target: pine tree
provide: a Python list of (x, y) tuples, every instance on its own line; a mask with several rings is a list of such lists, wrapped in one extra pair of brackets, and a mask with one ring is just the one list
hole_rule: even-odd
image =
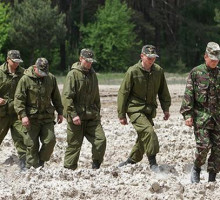
[(10, 34), (12, 42), (25, 51), (22, 55), (28, 55), (29, 59), (29, 64), (33, 64), (37, 56), (38, 57), (47, 57), (47, 59), (53, 61), (58, 58), (52, 58), (51, 54), (55, 53), (59, 55), (57, 52), (59, 48), (59, 44), (61, 40), (64, 40), (66, 29), (64, 22), (65, 15), (59, 12), (57, 7), (51, 8), (51, 0), (27, 0), (20, 3), (16, 0), (12, 10), (11, 17), (12, 28)]
[(127, 7), (126, 3), (121, 3), (120, 0), (106, 0), (104, 7), (99, 8), (96, 14), (96, 20), (94, 23), (90, 23), (85, 26), (81, 26), (81, 30), (83, 34), (82, 47), (85, 48), (85, 47), (93, 49), (99, 64), (99, 70), (104, 71), (122, 71), (128, 67), (129, 61), (131, 61), (131, 53), (132, 49), (136, 46), (135, 42), (136, 36), (133, 30), (134, 29), (134, 25), (131, 20), (132, 11)]
[(8, 36), (8, 32), (10, 28), (10, 23), (8, 19), (9, 19), (9, 6), (3, 3), (0, 3), (0, 58), (1, 64), (4, 60), (5, 56), (3, 52), (4, 47), (8, 40), (9, 40)]

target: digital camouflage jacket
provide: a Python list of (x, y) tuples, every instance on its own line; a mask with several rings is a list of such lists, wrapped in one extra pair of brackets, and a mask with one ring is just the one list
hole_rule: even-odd
[(63, 115), (63, 108), (59, 91), (57, 83), (55, 76), (50, 73), (46, 76), (41, 78), (37, 77), (34, 71), (34, 67), (30, 66), (27, 70), (25, 70), (24, 75), (20, 80), (17, 87), (15, 95), (15, 110), (21, 119), (26, 116), (33, 119), (43, 119), (54, 120), (54, 111), (56, 110), (59, 115)]
[(215, 119), (218, 124), (220, 123), (220, 69), (218, 66), (214, 69), (208, 68), (204, 63), (192, 69), (188, 77), (185, 91), (180, 111), (184, 118), (184, 119), (193, 118), (195, 123), (203, 124), (204, 125), (211, 117)]
[(141, 112), (150, 115), (152, 118), (156, 116), (157, 100), (157, 95), (158, 97), (163, 111), (168, 111), (171, 104), (171, 99), (170, 95), (165, 78), (163, 69), (159, 65), (155, 64), (151, 67), (151, 71), (149, 72), (143, 69), (142, 65), (140, 60), (138, 63), (128, 69), (123, 80), (118, 93), (118, 102), (117, 100), (118, 108), (118, 117), (123, 119), (126, 115), (126, 113), (130, 113)]
[(71, 69), (69, 73), (67, 75), (63, 89), (62, 97), (62, 101), (64, 106), (64, 115), (67, 119), (68, 122), (72, 122), (72, 119), (77, 116), (79, 116), (81, 120), (85, 120), (100, 119), (100, 98), (99, 93), (98, 80), (95, 72), (93, 68), (92, 68), (88, 71), (83, 70), (79, 62), (73, 64)]
[(22, 67), (18, 66), (14, 74), (10, 73), (9, 74), (7, 63), (4, 63), (4, 64), (0, 66), (0, 98), (2, 98), (6, 100), (6, 104), (2, 105), (0, 105), (0, 117), (4, 117), (10, 115), (16, 115), (16, 113), (14, 109), (14, 96), (15, 92), (18, 82), (23, 75), (24, 70)]

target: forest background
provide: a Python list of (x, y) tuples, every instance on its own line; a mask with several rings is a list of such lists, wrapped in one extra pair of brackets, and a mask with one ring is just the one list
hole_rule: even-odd
[(141, 47), (146, 44), (152, 44), (156, 46), (159, 56), (156, 62), (160, 65), (168, 72), (180, 73), (187, 72), (197, 65), (203, 62), (203, 57), (206, 45), (210, 41), (220, 42), (220, 0), (126, 0), (122, 1), (118, 0), (0, 0), (0, 63), (5, 62), (7, 51), (11, 49), (16, 49), (20, 50), (23, 61), (24, 59), (23, 67), (27, 67), (33, 64), (38, 57), (46, 57), (51, 65), (50, 69), (53, 73), (62, 75), (66, 73), (74, 62), (78, 60), (80, 50), (83, 48), (90, 48), (94, 50), (97, 61), (94, 67), (97, 72), (124, 72), (131, 65), (135, 63), (139, 60)]

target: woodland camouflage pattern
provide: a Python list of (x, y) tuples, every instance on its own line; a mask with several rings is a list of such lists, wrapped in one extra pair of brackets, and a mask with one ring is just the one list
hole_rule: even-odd
[(208, 171), (212, 171), (219, 172), (220, 170), (220, 157), (219, 159), (220, 151), (220, 113), (220, 78), (219, 67), (212, 69), (208, 68), (204, 63), (191, 71), (188, 78), (185, 92), (180, 111), (182, 114), (185, 120), (189, 118), (193, 118), (195, 135), (197, 147), (196, 150), (196, 159), (194, 164), (198, 167), (200, 167), (205, 163), (207, 154), (210, 148), (212, 147), (212, 152), (208, 164)]

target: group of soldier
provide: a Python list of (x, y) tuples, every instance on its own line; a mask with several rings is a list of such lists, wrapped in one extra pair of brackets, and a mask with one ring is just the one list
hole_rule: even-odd
[[(67, 145), (64, 160), (64, 168), (76, 170), (81, 148), (84, 136), (92, 145), (92, 169), (99, 169), (103, 160), (106, 148), (106, 138), (101, 123), (100, 110), (101, 106), (97, 76), (91, 64), (96, 62), (92, 49), (82, 49), (79, 58), (79, 62), (74, 63), (67, 75), (61, 96), (55, 76), (49, 72), (49, 64), (46, 58), (37, 58), (35, 64), (26, 69), (18, 65), (23, 61), (18, 50), (12, 50), (8, 51), (6, 62), (0, 66), (0, 145), (10, 128), (12, 138), (19, 157), (21, 171), (25, 171), (30, 168), (44, 167), (45, 162), (49, 160), (54, 148), (56, 141), (54, 130), (54, 123), (63, 123), (63, 115), (67, 121)], [(157, 103), (157, 97), (164, 114), (164, 120), (168, 120), (170, 116), (169, 109), (171, 105), (171, 99), (163, 69), (155, 61), (158, 56), (156, 49), (153, 45), (144, 45), (141, 51), (140, 60), (134, 65), (128, 68), (119, 90), (117, 100), (119, 121), (123, 125), (128, 124), (127, 116), (137, 133), (137, 139), (126, 161), (120, 163), (119, 167), (140, 162), (146, 153), (152, 171), (159, 172), (160, 168), (157, 163), (156, 156), (159, 151), (158, 137), (153, 128), (154, 124), (153, 119), (156, 115)], [(191, 172), (191, 182), (197, 184), (200, 180), (201, 167), (205, 162), (210, 148), (211, 152), (208, 161), (209, 181), (216, 182), (216, 175), (220, 170), (220, 74), (218, 64), (220, 57), (220, 46), (214, 42), (208, 42), (204, 57), (205, 63), (193, 68), (188, 77), (186, 88), (180, 111), (184, 117), (186, 126), (194, 127), (194, 133), (196, 141), (196, 149), (195, 158)], [(58, 114), (55, 122), (55, 110)]]

